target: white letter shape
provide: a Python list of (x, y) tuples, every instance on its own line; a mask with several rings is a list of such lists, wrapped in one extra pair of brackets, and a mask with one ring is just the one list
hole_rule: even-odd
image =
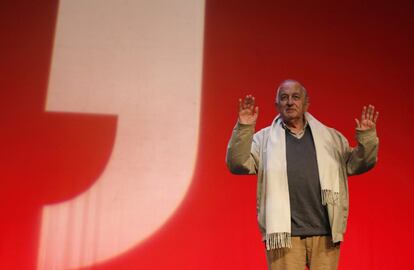
[(198, 144), (204, 25), (204, 0), (60, 0), (47, 100), (47, 111), (118, 114), (118, 127), (113, 151), (105, 170), (90, 189), (71, 200), (44, 207), (42, 213), (38, 266), (38, 270), (69, 269), (87, 266), (112, 258), (132, 248), (148, 237), (164, 224), (177, 208), (184, 197), (192, 180)]

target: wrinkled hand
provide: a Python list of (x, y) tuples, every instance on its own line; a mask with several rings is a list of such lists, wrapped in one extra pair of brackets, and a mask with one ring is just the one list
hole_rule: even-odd
[(378, 111), (375, 111), (375, 107), (371, 105), (367, 105), (369, 106), (364, 106), (362, 112), (360, 121), (356, 117), (355, 122), (356, 120), (356, 128), (360, 130), (369, 130), (367, 129), (375, 128), (379, 113)]
[(258, 106), (255, 106), (255, 99), (252, 95), (248, 95), (243, 99), (245, 100), (239, 99), (239, 123), (248, 125), (255, 124), (258, 117), (258, 110), (259, 112)]

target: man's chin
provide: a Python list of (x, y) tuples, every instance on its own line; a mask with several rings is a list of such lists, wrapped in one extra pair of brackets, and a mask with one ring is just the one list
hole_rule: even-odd
[(290, 112), (286, 112), (285, 115), (287, 118), (297, 118), (298, 116), (297, 112), (296, 111), (292, 111)]
[(285, 113), (281, 115), (283, 120), (286, 122), (291, 121), (297, 119), (301, 118), (300, 117), (296, 112), (292, 113)]

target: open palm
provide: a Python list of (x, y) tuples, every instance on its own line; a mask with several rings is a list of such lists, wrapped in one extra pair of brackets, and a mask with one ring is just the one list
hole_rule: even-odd
[(362, 110), (361, 119), (355, 119), (356, 123), (357, 129), (362, 130), (367, 130), (375, 127), (379, 114), (378, 110), (375, 113), (375, 107), (371, 105), (367, 105), (369, 106), (364, 106)]
[(255, 99), (252, 95), (248, 95), (243, 99), (245, 100), (239, 99), (239, 123), (244, 124), (249, 124), (247, 125), (255, 124), (258, 116), (258, 108), (255, 104)]

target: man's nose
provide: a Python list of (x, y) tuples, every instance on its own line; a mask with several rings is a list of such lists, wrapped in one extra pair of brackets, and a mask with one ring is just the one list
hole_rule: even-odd
[(287, 105), (292, 105), (293, 103), (293, 98), (292, 97), (288, 97), (287, 103), (289, 104)]

